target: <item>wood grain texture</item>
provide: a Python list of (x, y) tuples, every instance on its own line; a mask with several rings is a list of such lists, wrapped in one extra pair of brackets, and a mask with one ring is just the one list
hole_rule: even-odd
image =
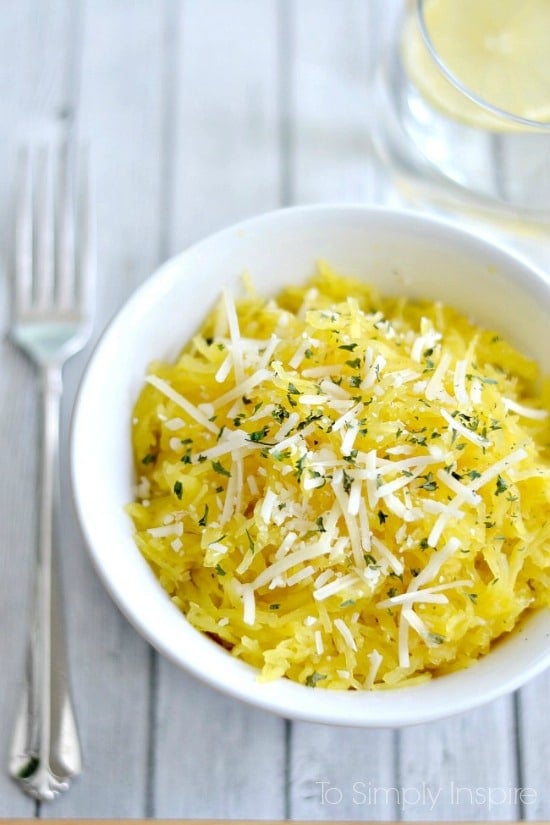
[(169, 242), (170, 252), (179, 251), (191, 241), (245, 217), (274, 208), (279, 204), (280, 158), (279, 145), (279, 97), (277, 53), (277, 0), (232, 0), (228, 3), (217, 0), (187, 0), (181, 6), (174, 64), (171, 117), (168, 128), (173, 159), (171, 187), (173, 191)]
[[(5, 339), (9, 301), (7, 258), (14, 147), (19, 139), (42, 140), (75, 133), (92, 141), (98, 209), (99, 265), (98, 314), (94, 338), (131, 291), (164, 259), (201, 237), (243, 217), (291, 203), (338, 200), (400, 204), (400, 199), (370, 150), (370, 86), (378, 54), (394, 24), (400, 0), (52, 0), (0, 0), (0, 218), (0, 620), (0, 660), (5, 663), (0, 684), (0, 752), (5, 766), (24, 656), (34, 535), (36, 403), (32, 367)], [(549, 675), (540, 677), (516, 696), (447, 721), (396, 732), (337, 728), (287, 722), (219, 695), (157, 656), (118, 613), (92, 570), (71, 506), (64, 508), (62, 549), (72, 677), (86, 768), (69, 793), (49, 807), (25, 798), (0, 766), (0, 817), (24, 817), (177, 817), (291, 820), (429, 820), (550, 819)], [(70, 408), (89, 349), (67, 365), (63, 424), (63, 500), (69, 503), (68, 436)], [(548, 240), (506, 238), (547, 269), (550, 261)], [(536, 791), (518, 802), (509, 799), (521, 787)], [(492, 235), (495, 230), (476, 225), (475, 229)]]
[(550, 673), (546, 672), (521, 690), (517, 697), (517, 709), (520, 767), (520, 786), (532, 792), (525, 793), (520, 815), (527, 820), (550, 821), (550, 735), (547, 709), (550, 701)]
[(372, 199), (375, 194), (374, 176), (376, 172), (370, 160), (368, 87), (372, 70), (372, 44), (368, 36), (370, 19), (369, 4), (358, 2), (335, 3), (328, 0), (294, 0), (286, 4), (288, 19), (287, 59), (289, 63), (289, 128), (290, 167), (292, 175), (291, 199), (295, 202), (336, 201), (363, 201)]
[(399, 750), (397, 786), (401, 791), (401, 818), (405, 820), (440, 821), (469, 820), (518, 819), (520, 812), (515, 793), (518, 783), (515, 741), (515, 724), (512, 700), (506, 697), (474, 711), (443, 721), (402, 730), (399, 735)]
[(156, 757), (154, 763), (154, 812), (156, 817), (206, 817), (256, 819), (273, 818), (284, 819), (285, 769), (284, 727), (280, 719), (223, 696), (164, 661), (160, 663), (156, 729)]
[(366, 820), (393, 820), (397, 818), (398, 807), (394, 795), (390, 789), (394, 786), (395, 766), (395, 732), (387, 730), (369, 730), (336, 728), (296, 722), (293, 727), (290, 750), (290, 813), (293, 818), (307, 818), (317, 820), (334, 821), (355, 819)]

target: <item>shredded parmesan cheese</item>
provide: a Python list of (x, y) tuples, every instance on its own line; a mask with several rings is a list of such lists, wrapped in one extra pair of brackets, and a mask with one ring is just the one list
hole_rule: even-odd
[(135, 526), (135, 541), (169, 595), (196, 628), (219, 640), (231, 653), (258, 668), (262, 681), (286, 676), (310, 688), (367, 690), (400, 685), (413, 677), (430, 678), (475, 661), (530, 610), (550, 604), (550, 518), (549, 425), (550, 389), (538, 379), (535, 366), (500, 338), (442, 305), (381, 297), (365, 283), (340, 277), (322, 263), (316, 276), (304, 287), (290, 287), (277, 298), (263, 299), (250, 290), (242, 301), (225, 289), (219, 305), (173, 364), (153, 362), (131, 419), (136, 472), (135, 501), (127, 507)]

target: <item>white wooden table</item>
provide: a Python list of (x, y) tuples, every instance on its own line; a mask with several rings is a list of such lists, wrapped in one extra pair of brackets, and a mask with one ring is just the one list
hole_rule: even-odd
[[(380, 40), (393, 19), (397, 0), (27, 0), (0, 0), (0, 329), (0, 688), (0, 817), (196, 817), (306, 819), (550, 819), (550, 679), (543, 675), (514, 696), (459, 717), (398, 732), (330, 728), (306, 723), (290, 723), (218, 695), (162, 659), (136, 634), (107, 597), (91, 566), (72, 509), (66, 471), (63, 478), (62, 556), (73, 683), (86, 769), (67, 794), (51, 805), (36, 805), (11, 782), (5, 770), (18, 689), (22, 681), (33, 549), (37, 422), (35, 388), (31, 367), (3, 336), (8, 324), (8, 261), (13, 165), (17, 141), (61, 136), (73, 131), (92, 139), (97, 193), (100, 277), (96, 336), (131, 291), (164, 259), (205, 234), (244, 217), (290, 203), (341, 200), (392, 202), (389, 180), (369, 155), (369, 88)], [(66, 469), (70, 408), (89, 350), (67, 366), (62, 460)], [(532, 789), (520, 803), (516, 789)]]

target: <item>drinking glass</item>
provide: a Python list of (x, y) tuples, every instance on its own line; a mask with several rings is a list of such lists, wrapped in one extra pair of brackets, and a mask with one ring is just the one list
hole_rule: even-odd
[(395, 30), (376, 74), (372, 128), (375, 147), (396, 173), (401, 182), (416, 183), (439, 198), (447, 196), (454, 200), (534, 221), (550, 222), (550, 0), (410, 0), (405, 6), (400, 24)]

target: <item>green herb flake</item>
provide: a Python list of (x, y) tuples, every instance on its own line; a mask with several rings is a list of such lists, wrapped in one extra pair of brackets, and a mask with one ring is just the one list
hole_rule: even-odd
[(497, 477), (497, 479), (495, 491), (495, 495), (499, 495), (505, 492), (509, 487), (500, 474)]
[(149, 453), (144, 456), (142, 460), (142, 464), (147, 465), (154, 463), (156, 459), (156, 455), (151, 453)]
[(267, 425), (263, 425), (265, 426), (261, 429), (250, 433), (249, 432), (247, 440), (254, 442), (261, 442), (265, 438), (268, 433), (269, 429)]
[(223, 475), (227, 477), (231, 477), (231, 472), (224, 467), (219, 461), (213, 461), (212, 466), (213, 470), (217, 473)]
[(361, 366), (361, 359), (358, 357), (352, 360), (346, 360), (345, 363), (348, 366), (353, 369), (359, 369)]
[(427, 474), (420, 477), (425, 479), (425, 482), (421, 486), (421, 488), (431, 492), (437, 490), (438, 486), (435, 480), (434, 480), (432, 472), (428, 472)]
[(343, 457), (346, 462), (351, 463), (355, 463), (358, 454), (358, 450), (356, 449), (352, 449), (349, 455)]
[(250, 534), (248, 529), (245, 530), (248, 539), (249, 549), (251, 553), (255, 553), (255, 544)]
[(17, 778), (24, 780), (30, 778), (35, 772), (40, 765), (40, 761), (38, 757), (34, 756), (30, 756), (27, 762), (21, 767), (17, 773)]
[(324, 526), (323, 519), (322, 515), (316, 519), (316, 523), (318, 530), (321, 534), (326, 532), (326, 528)]
[(204, 512), (201, 518), (199, 519), (198, 524), (203, 527), (206, 527), (208, 518), (208, 514), (209, 510), (208, 504), (205, 504), (205, 507)]
[(379, 569), (380, 567), (375, 557), (372, 554), (366, 553), (363, 556), (363, 557), (367, 566), (372, 569)]
[(286, 449), (282, 451), (274, 450), (270, 453), (273, 460), (281, 462), (287, 460), (290, 456), (291, 453), (289, 449)]
[(283, 421), (289, 417), (289, 413), (281, 404), (277, 404), (273, 410), (271, 414), (274, 420), (281, 424), (283, 423)]
[(306, 686), (314, 688), (319, 682), (327, 678), (327, 676), (316, 671), (313, 672), (306, 677), (305, 684)]
[(215, 568), (217, 574), (221, 576), (225, 576), (226, 574), (226, 572), (220, 564), (218, 563)]
[(182, 498), (183, 492), (183, 487), (182, 482), (178, 480), (174, 484), (173, 489), (174, 493), (179, 500), (183, 499)]
[(446, 638), (441, 635), (429, 632), (427, 638), (429, 643), (435, 645), (439, 645), (444, 643)]
[(280, 607), (280, 603), (272, 603), (269, 605), (269, 609), (272, 610), (278, 610)]
[(467, 596), (473, 604), (476, 604), (478, 598), (478, 594), (476, 593), (468, 593)]
[(345, 608), (350, 606), (354, 606), (357, 602), (353, 599), (348, 599), (343, 602), (342, 602), (340, 606), (341, 608)]
[(305, 469), (306, 455), (304, 455), (297, 460), (295, 467), (295, 472), (298, 480), (300, 480)]
[(377, 513), (380, 525), (386, 524), (385, 523), (388, 517), (388, 515), (381, 510), (380, 509)]
[(357, 345), (356, 341), (355, 343), (347, 344), (342, 344), (337, 348), (351, 352), (352, 352), (356, 349)]
[(344, 491), (349, 494), (351, 489), (352, 483), (352, 479), (350, 475), (345, 471), (347, 470), (343, 470), (343, 483)]
[(300, 395), (300, 392), (292, 382), (289, 382), (288, 387), (288, 394), (291, 395)]

